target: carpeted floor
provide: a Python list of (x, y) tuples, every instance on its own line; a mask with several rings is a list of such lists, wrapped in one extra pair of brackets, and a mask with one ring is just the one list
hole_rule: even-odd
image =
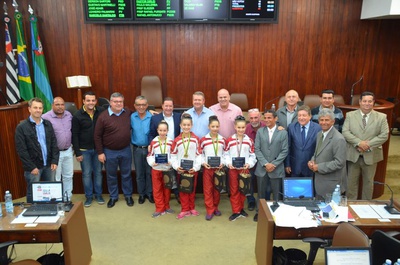
[[(203, 197), (200, 193), (196, 198), (196, 207), (202, 215), (195, 217), (191, 216), (179, 221), (175, 219), (176, 215), (167, 215), (154, 219), (150, 217), (154, 209), (154, 205), (147, 202), (142, 205), (137, 205), (137, 196), (133, 196), (136, 204), (132, 207), (127, 207), (122, 197), (113, 209), (107, 209), (106, 205), (99, 205), (95, 203), (90, 207), (85, 209), (93, 253), (91, 265), (170, 264), (178, 265), (183, 264), (231, 264), (252, 265), (256, 264), (254, 252), (256, 224), (253, 220), (254, 212), (248, 211), (250, 217), (237, 219), (234, 223), (227, 220), (231, 212), (228, 196), (223, 195), (221, 200), (220, 209), (224, 214), (220, 217), (215, 217), (210, 223), (204, 220), (205, 211)], [(386, 181), (395, 192), (395, 198), (400, 199), (400, 185), (398, 178), (400, 167), (400, 137), (392, 136), (389, 153), (390, 157), (386, 177)], [(56, 253), (62, 251), (62, 244), (21, 244), (16, 246), (16, 260), (27, 258), (36, 258), (46, 253)], [(308, 245), (296, 240), (276, 240), (274, 244), (286, 248), (299, 248), (308, 253)], [(324, 264), (323, 251), (319, 251), (316, 260), (315, 265)], [(177, 213), (181, 208), (175, 200), (171, 200), (171, 206)], [(74, 195), (73, 201), (84, 200), (84, 195)], [(381, 198), (389, 198), (389, 191), (385, 188), (385, 193)]]

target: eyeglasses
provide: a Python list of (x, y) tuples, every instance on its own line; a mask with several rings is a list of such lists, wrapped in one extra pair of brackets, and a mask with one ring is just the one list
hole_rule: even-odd
[(257, 108), (252, 108), (254, 109), (249, 109), (248, 112), (249, 113), (255, 112), (259, 112), (259, 109)]
[(123, 102), (124, 101), (120, 101), (112, 100), (111, 102), (118, 104), (122, 104)]
[(235, 121), (238, 120), (245, 121), (245, 117), (241, 115), (237, 115), (239, 116), (236, 116)]
[(148, 105), (146, 104), (135, 104), (135, 106), (140, 107), (145, 107)]

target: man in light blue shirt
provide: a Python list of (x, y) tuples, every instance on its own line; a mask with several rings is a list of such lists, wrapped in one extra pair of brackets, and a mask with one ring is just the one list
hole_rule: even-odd
[(150, 129), (150, 123), (152, 115), (146, 110), (148, 106), (147, 99), (143, 96), (136, 97), (134, 106), (136, 110), (131, 116), (131, 142), (133, 146), (133, 156), (135, 168), (136, 178), (138, 188), (139, 198), (139, 204), (144, 204), (146, 197), (151, 203), (155, 203), (154, 202), (152, 191), (151, 168), (148, 164), (146, 158), (148, 153), (148, 149), (149, 141), (148, 137)]
[(193, 107), (186, 111), (186, 113), (190, 114), (192, 118), (193, 123), (192, 132), (201, 139), (203, 137), (209, 132), (208, 126), (209, 122), (209, 117), (213, 115), (215, 115), (213, 111), (204, 106), (205, 100), (204, 93), (200, 91), (198, 91), (193, 94), (192, 98), (193, 102)]

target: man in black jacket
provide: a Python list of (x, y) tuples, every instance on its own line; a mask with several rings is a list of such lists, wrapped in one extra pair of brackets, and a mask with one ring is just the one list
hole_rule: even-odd
[(59, 150), (57, 146), (57, 142), (52, 125), (50, 122), (41, 118), (43, 111), (43, 101), (39, 98), (32, 98), (28, 103), (28, 109), (30, 113), (29, 118), (20, 123), (16, 128), (15, 137), (16, 150), (23, 164), (24, 174), (27, 184), (27, 198), (29, 201), (31, 197), (30, 186), (31, 183), (37, 181), (54, 181), (55, 171), (57, 168), (59, 157)]
[(96, 122), (99, 114), (105, 109), (99, 106), (96, 106), (97, 102), (96, 95), (92, 92), (86, 92), (83, 97), (83, 107), (75, 113), (72, 120), (72, 141), (77, 161), (80, 162), (82, 171), (82, 178), (86, 200), (84, 204), (85, 208), (91, 206), (93, 199), (93, 194), (99, 205), (100, 204), (104, 204), (105, 202), (102, 196), (102, 165), (98, 159), (97, 151), (95, 151), (94, 138), (94, 131)]

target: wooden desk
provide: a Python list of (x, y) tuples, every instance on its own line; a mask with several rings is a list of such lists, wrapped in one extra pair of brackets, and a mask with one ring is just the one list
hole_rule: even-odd
[(25, 224), (11, 224), (17, 215), (21, 213), (22, 209), (16, 206), (14, 212), (16, 216), (7, 215), (3, 210), (3, 217), (0, 217), (1, 221), (0, 234), (0, 242), (3, 242), (15, 240), (19, 243), (63, 243), (64, 250), (65, 264), (70, 265), (74, 265), (79, 264), (84, 265), (90, 263), (92, 253), (83, 206), (82, 202), (75, 202), (70, 212), (66, 213), (65, 217), (61, 217), (55, 224), (47, 224), (39, 223), (36, 227), (30, 228), (25, 227)]
[[(297, 229), (290, 227), (276, 227), (272, 215), (264, 199), (261, 199), (259, 205), (259, 210), (255, 248), (255, 252), (257, 263), (259, 265), (272, 265), (272, 259), (273, 239), (301, 239), (307, 237), (315, 237), (327, 239), (331, 239), (338, 225), (339, 224), (328, 223), (323, 221), (321, 226), (317, 227)], [(370, 237), (375, 230), (389, 231), (398, 230), (400, 229), (400, 219), (391, 219), (391, 222), (380, 222), (376, 219), (360, 219), (350, 206), (349, 209), (355, 219), (352, 223), (361, 229)], [(381, 201), (355, 201), (353, 202), (349, 202), (349, 204), (385, 204)], [(398, 210), (400, 207), (400, 203), (395, 200), (395, 205)]]

